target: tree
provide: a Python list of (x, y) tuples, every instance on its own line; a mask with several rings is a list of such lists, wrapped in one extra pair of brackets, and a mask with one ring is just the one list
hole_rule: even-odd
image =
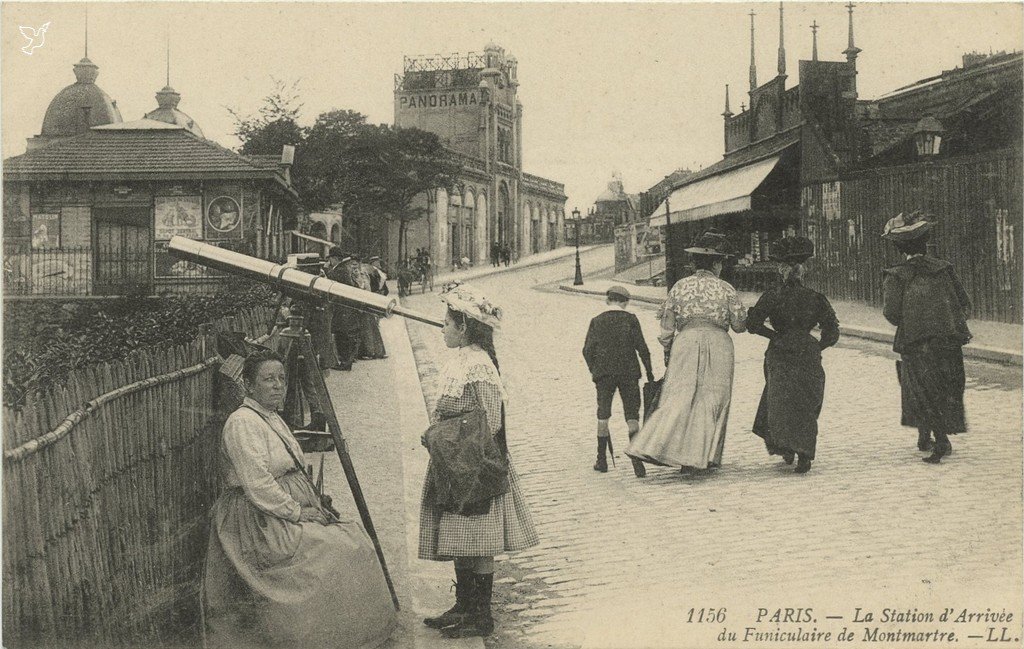
[(301, 106), (296, 104), (295, 83), (290, 88), (277, 81), (275, 90), (264, 99), (264, 104), (255, 115), (243, 118), (235, 111), (230, 111), (236, 120), (236, 134), (242, 140), (241, 153), (246, 154), (279, 154), (282, 144), (292, 144), (298, 148), (291, 176), (305, 209), (315, 212), (343, 202), (347, 221), (359, 225), (365, 223), (384, 225), (388, 221), (397, 221), (399, 234), (399, 258), (404, 258), (406, 233), (409, 223), (424, 216), (426, 210), (412, 206), (418, 195), (437, 188), (451, 189), (460, 168), (435, 134), (419, 130), (368, 124), (365, 115), (351, 110), (334, 110), (321, 114), (310, 128), (298, 126), (297, 120)]
[(427, 212), (423, 207), (413, 207), (417, 197), (433, 189), (442, 188), (450, 191), (461, 169), (459, 165), (444, 147), (436, 134), (412, 128), (408, 129), (388, 126), (382, 126), (366, 131), (358, 150), (372, 181), (368, 186), (367, 203), (372, 205), (389, 219), (398, 223), (398, 259), (405, 258), (407, 229), (410, 223), (425, 216)]
[(239, 110), (229, 107), (225, 107), (232, 116), (235, 123), (235, 134), (242, 142), (239, 152), (246, 155), (280, 155), (283, 145), (301, 146), (306, 136), (306, 130), (297, 123), (303, 105), (298, 102), (298, 79), (290, 85), (274, 78), (274, 90), (263, 99), (263, 103), (254, 115), (242, 116)]

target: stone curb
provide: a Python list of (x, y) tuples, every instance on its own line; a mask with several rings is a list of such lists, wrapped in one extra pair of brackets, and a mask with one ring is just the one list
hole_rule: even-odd
[[(419, 560), (418, 555), (418, 537), (420, 492), (427, 463), (426, 454), (420, 443), (420, 436), (429, 423), (429, 412), (422, 390), (421, 378), (406, 320), (396, 317), (397, 322), (381, 323), (392, 367), (392, 388), (399, 396), (393, 412), (394, 422), (401, 431), (401, 456), (405, 514), (404, 518), (408, 567), (408, 592), (400, 593), (403, 609), (402, 616), (411, 626), (412, 649), (485, 649), (482, 637), (450, 640), (420, 622), (423, 617), (436, 614), (452, 605), (452, 597), (449, 588), (452, 577), (451, 564)], [(393, 639), (386, 647), (398, 649)]]
[[(575, 254), (575, 248), (565, 254), (537, 261), (532, 261), (528, 258), (524, 261), (505, 267), (493, 268), (463, 277), (459, 277), (459, 273), (446, 273), (442, 275), (435, 276), (435, 285), (446, 281), (463, 279), (466, 281), (472, 281), (498, 274), (529, 268), (541, 267), (563, 261), (568, 257), (573, 257)], [(592, 250), (598, 249), (608, 244), (599, 244), (579, 248), (581, 255)]]
[[(1013, 351), (981, 345), (968, 344), (963, 348), (964, 356), (986, 361), (1019, 366), (1024, 365), (1024, 355)], [(891, 344), (894, 338), (893, 334), (887, 331), (869, 327), (840, 325), (840, 334)], [(605, 295), (604, 291), (565, 285), (560, 285), (559, 289), (566, 292), (589, 295), (601, 296)], [(659, 305), (664, 301), (639, 295), (634, 295), (632, 301)]]

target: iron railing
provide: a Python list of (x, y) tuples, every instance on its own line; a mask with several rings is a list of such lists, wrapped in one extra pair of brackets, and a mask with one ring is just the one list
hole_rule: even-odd
[(158, 243), (153, 250), (127, 250), (116, 247), (80, 247), (34, 248), (27, 242), (3, 242), (3, 292), (5, 296), (93, 296), (159, 293), (164, 290), (182, 290), (190, 292), (216, 289), (226, 277), (223, 273), (186, 261), (174, 258)]

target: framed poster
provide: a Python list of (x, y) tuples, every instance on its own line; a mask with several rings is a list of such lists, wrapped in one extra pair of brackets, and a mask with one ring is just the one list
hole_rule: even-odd
[(234, 197), (221, 195), (211, 200), (207, 206), (205, 217), (205, 232), (207, 240), (226, 239), (237, 239), (242, 237), (242, 214), (239, 202)]
[(31, 245), (33, 249), (60, 248), (60, 213), (32, 213), (32, 230)]
[(226, 277), (225, 273), (196, 263), (178, 258), (169, 253), (167, 241), (155, 241), (154, 246), (153, 261), (154, 265), (153, 274), (154, 278), (173, 279), (187, 279), (221, 277)]
[(197, 195), (191, 196), (155, 196), (154, 201), (154, 237), (155, 241), (168, 240), (173, 236), (181, 236), (193, 239), (202, 239), (203, 235), (202, 214), (202, 197)]

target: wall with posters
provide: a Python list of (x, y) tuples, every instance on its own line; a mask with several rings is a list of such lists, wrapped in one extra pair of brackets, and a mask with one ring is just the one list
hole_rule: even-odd
[[(4, 183), (3, 219), (4, 231), (4, 290), (6, 295), (91, 295), (99, 292), (110, 294), (111, 286), (146, 286), (156, 293), (214, 287), (226, 274), (174, 258), (167, 251), (168, 241), (175, 235), (201, 240), (248, 254), (277, 259), (284, 251), (283, 232), (295, 226), (295, 205), (261, 181), (105, 182), (9, 182)], [(121, 257), (131, 262), (117, 265), (111, 261)], [(102, 272), (104, 282), (98, 282), (95, 275)], [(131, 212), (132, 219), (117, 216)]]

